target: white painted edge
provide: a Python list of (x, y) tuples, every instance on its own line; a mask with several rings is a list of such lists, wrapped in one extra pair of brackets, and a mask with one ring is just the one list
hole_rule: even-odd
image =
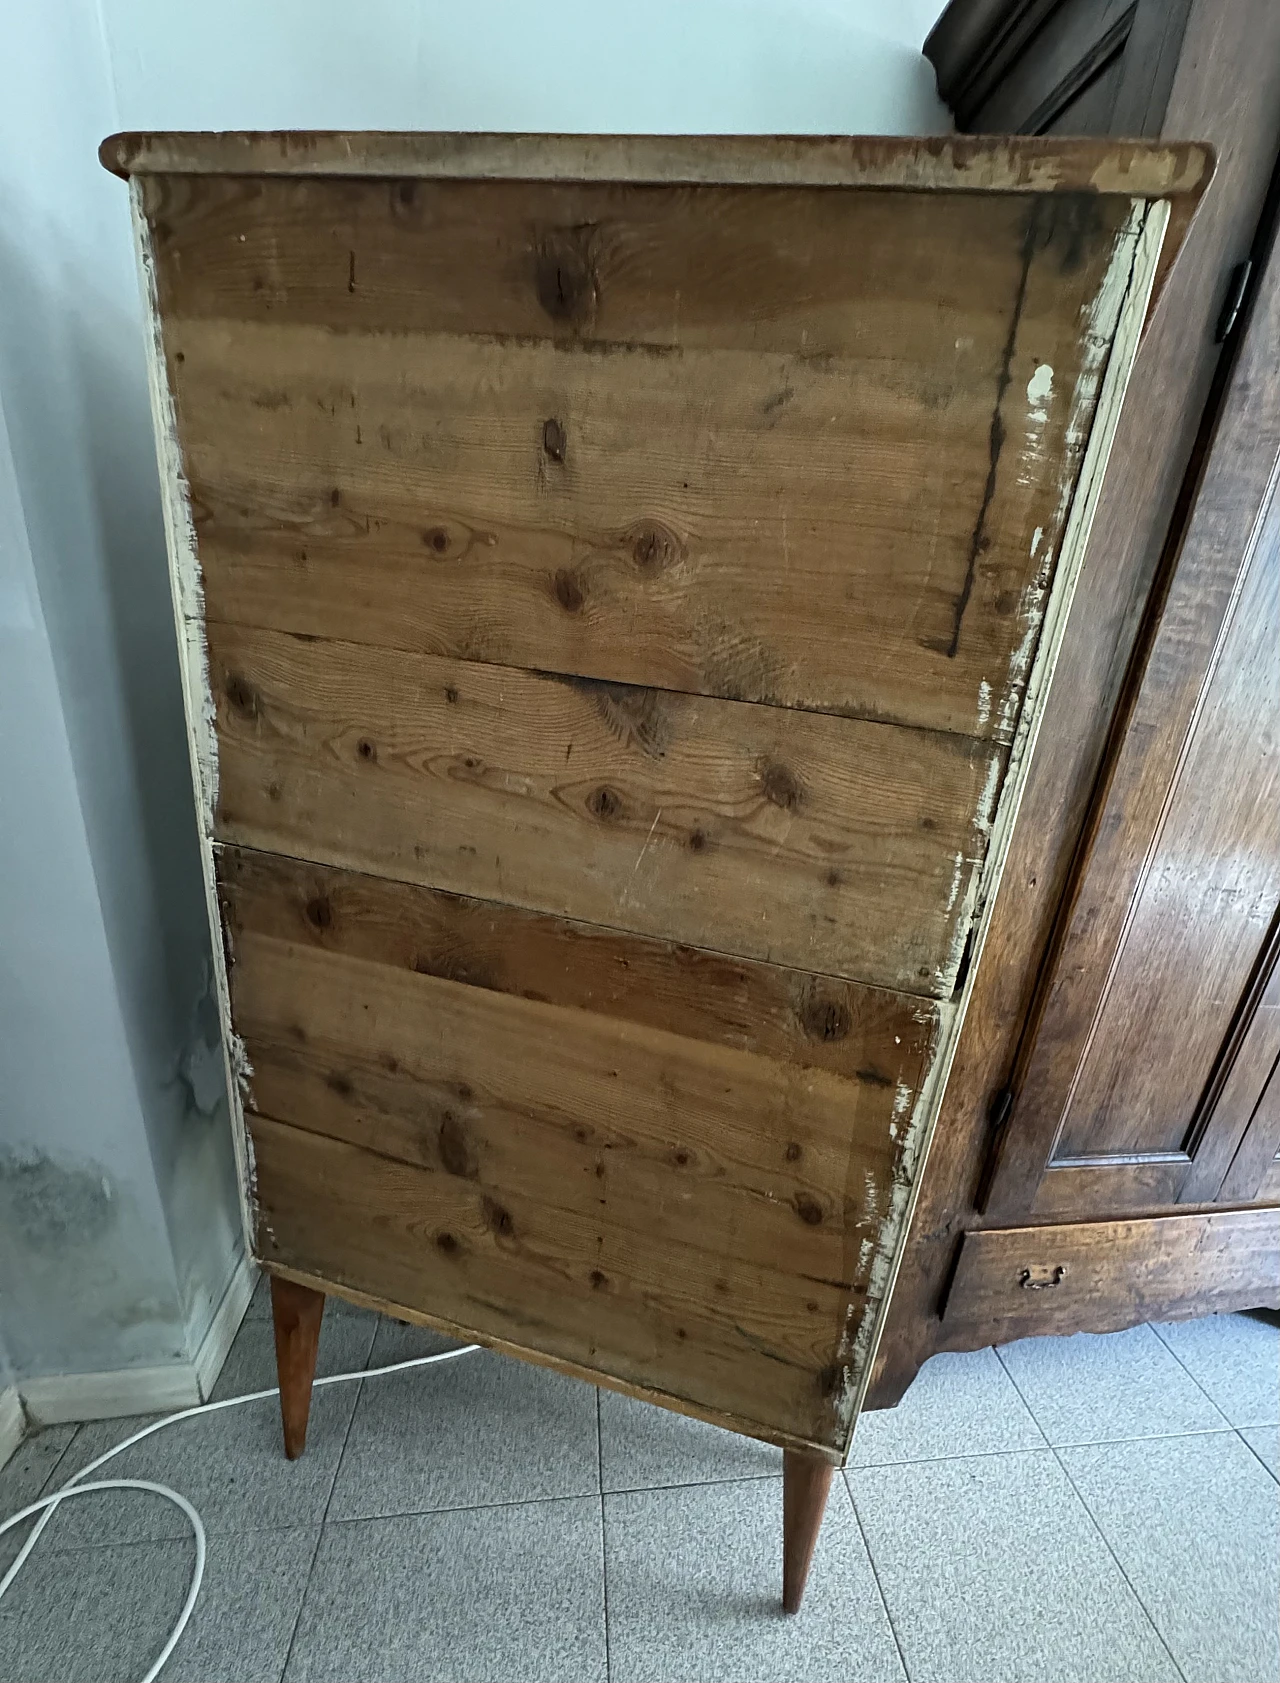
[(0, 1470), (10, 1460), (20, 1445), (27, 1431), (27, 1420), (17, 1386), (11, 1384), (0, 1393)]
[(891, 1262), (882, 1251), (877, 1263), (887, 1264), (882, 1289), (877, 1293), (874, 1267), (869, 1293), (878, 1311), (868, 1337), (858, 1336), (857, 1355), (863, 1363), (850, 1420), (850, 1438), (863, 1407), (915, 1215), (947, 1083), (976, 981), (1033, 755), (1049, 695), (1146, 314), (1169, 217), (1168, 202), (1135, 200), (1128, 226), (1132, 236), (1120, 240), (1089, 316), (1089, 335), (1110, 350), (1094, 420), (1075, 491), (992, 830), (990, 846), (980, 880), (975, 910), (978, 919), (969, 971), (959, 1001), (941, 1007), (939, 1044), (910, 1121), (896, 1190), (901, 1202), (881, 1230), (888, 1234), (895, 1214), (899, 1216)]
[(248, 1255), (242, 1253), (193, 1361), (197, 1384), (203, 1400), (207, 1400), (221, 1371), (236, 1335), (244, 1319), (258, 1280), (258, 1266)]
[(246, 1253), (253, 1256), (255, 1240), (253, 1156), (243, 1117), (243, 1091), (251, 1072), (244, 1046), (232, 1026), (229, 987), (213, 856), (213, 820), (217, 790), (217, 758), (214, 708), (203, 629), (203, 601), (188, 483), (183, 469), (174, 401), (167, 377), (150, 233), (142, 206), (143, 182), (137, 177), (128, 184), (140, 288), (147, 322), (146, 347), (148, 382), (159, 473), (173, 607), (196, 810), (199, 844), (223, 1051), (224, 1077), (231, 1120)]

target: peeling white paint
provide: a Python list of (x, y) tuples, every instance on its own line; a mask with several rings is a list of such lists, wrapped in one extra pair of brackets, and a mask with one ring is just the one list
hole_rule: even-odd
[[(981, 872), (975, 872), (968, 898), (976, 931), (968, 984), (958, 999), (937, 1006), (938, 1037), (901, 1148), (892, 1188), (890, 1213), (882, 1224), (867, 1283), (866, 1306), (852, 1344), (851, 1367), (859, 1376), (857, 1393), (844, 1421), (852, 1426), (871, 1379), (880, 1332), (904, 1250), (926, 1160), (981, 957), (1059, 650), (1154, 278), (1169, 212), (1168, 202), (1136, 201), (1089, 315), (1089, 329), (1097, 338), (1096, 356), (1088, 346), (1081, 384), (1096, 383), (1085, 396), (1078, 389), (1073, 410), (1076, 442), (1085, 449), (1077, 484), (1074, 467), (1064, 475), (1062, 515), (1068, 517), (1052, 591), (1047, 573), (1023, 602), (1030, 616), (1047, 593), (1043, 627), (1026, 637), (1019, 657), (1029, 669), (1023, 706), (1017, 707), (1017, 684), (1011, 686), (1009, 723), (1017, 722), (998, 804), (990, 823), (990, 844)], [(988, 810), (995, 797), (1000, 761), (994, 759), (981, 804)], [(1099, 382), (1101, 387), (1095, 412), (1092, 399)], [(1036, 533), (1034, 555), (1044, 534)]]
[(1041, 526), (1036, 526), (1033, 533), (1030, 549), (1030, 557), (1032, 561), (1036, 560), (1040, 546), (1043, 540), (1044, 534), (1044, 528)]
[(142, 207), (142, 179), (134, 176), (129, 183), (130, 205), (140, 286), (149, 330), (146, 342), (148, 383), (161, 489), (172, 598), (194, 791), (199, 845), (212, 950), (214, 978), (223, 1047), (224, 1074), (241, 1195), (241, 1219), (248, 1253), (257, 1255), (256, 1177), (252, 1145), (244, 1124), (244, 1103), (249, 1097), (252, 1069), (244, 1044), (232, 1027), (227, 964), (216, 886), (212, 833), (218, 786), (216, 715), (203, 630), (204, 606), (189, 490), (180, 450), (175, 406), (167, 375), (150, 232)]
[(1049, 403), (1052, 397), (1054, 371), (1050, 364), (1042, 363), (1037, 366), (1026, 386), (1026, 394), (1032, 416), (1042, 425), (1047, 420)]
[(980, 680), (978, 688), (978, 706), (977, 711), (979, 724), (985, 726), (990, 719), (992, 703), (992, 687), (985, 678)]

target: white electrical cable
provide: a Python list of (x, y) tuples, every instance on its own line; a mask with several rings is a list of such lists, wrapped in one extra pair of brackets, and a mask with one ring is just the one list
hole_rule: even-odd
[[(137, 1489), (158, 1495), (178, 1506), (190, 1521), (196, 1545), (196, 1558), (184, 1606), (159, 1655), (140, 1682), (153, 1683), (181, 1638), (194, 1609), (204, 1574), (206, 1555), (206, 1535), (199, 1513), (181, 1493), (161, 1484), (137, 1479), (108, 1479), (85, 1484), (80, 1482), (117, 1455), (157, 1431), (187, 1419), (280, 1395), (278, 1386), (189, 1408), (152, 1422), (80, 1469), (60, 1490), (34, 1502), (0, 1523), (0, 1536), (38, 1512), (42, 1516), (0, 1583), (0, 1599), (6, 1594), (59, 1505), (72, 1498), (108, 1489)], [(314, 1379), (316, 1387), (376, 1377), (422, 1367), (477, 1351), (481, 1346), (469, 1345), (384, 1366)]]

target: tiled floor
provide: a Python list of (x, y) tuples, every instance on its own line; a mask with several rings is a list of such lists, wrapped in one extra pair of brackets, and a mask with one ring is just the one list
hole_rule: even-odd
[[(766, 1447), (490, 1354), (317, 1393), (305, 1458), (284, 1462), (273, 1401), (179, 1425), (122, 1456), (110, 1471), (170, 1483), (197, 1503), (211, 1538), (204, 1594), (164, 1679), (336, 1683), (421, 1679), (638, 1683), (836, 1679), (849, 1683), (1106, 1683), (1259, 1683), (1279, 1676), (1280, 1490), (1277, 1486), (1280, 1330), (1260, 1319), (1235, 1316), (1098, 1337), (1038, 1341), (930, 1361), (898, 1410), (863, 1418), (845, 1479), (834, 1485), (804, 1608), (795, 1620), (780, 1615), (780, 1455)], [(15, 1683), (129, 1679), (146, 1670), (183, 1598), (193, 1553), (176, 1510), (149, 1496), (115, 1493), (69, 1506), (0, 1608), (0, 1677)], [(0, 1473), (0, 1517), (29, 1501), (131, 1429), (117, 1421), (39, 1434)], [(363, 1368), (443, 1346), (434, 1336), (334, 1304), (325, 1318), (321, 1371)], [(218, 1387), (226, 1396), (272, 1383), (271, 1326), (256, 1298)], [(15, 1551), (0, 1539), (0, 1567)]]

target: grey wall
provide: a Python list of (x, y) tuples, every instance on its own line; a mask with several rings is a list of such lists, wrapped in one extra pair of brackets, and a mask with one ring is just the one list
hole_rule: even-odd
[(56, 7), (27, 9), (0, 65), (0, 490), (0, 1234), (0, 1330), (19, 1378), (180, 1361), (193, 1356), (226, 1285), (240, 1244), (209, 979), (209, 960), (160, 523), (128, 217), (121, 193), (95, 162), (96, 141), (118, 123), (104, 41), (91, 0), (61, 0)]
[(116, 128), (402, 127), (730, 132), (931, 132), (950, 126), (918, 47), (942, 6), (935, 0), (652, 0), (643, 6), (564, 0), (553, 14), (527, 0), (365, 0), (361, 6), (314, 0), (57, 0), (53, 6), (10, 8), (0, 78), (0, 438), (0, 1209), (0, 1335), (21, 1378), (189, 1359), (234, 1267), (239, 1239), (165, 568), (125, 188), (96, 165), (97, 141)]

